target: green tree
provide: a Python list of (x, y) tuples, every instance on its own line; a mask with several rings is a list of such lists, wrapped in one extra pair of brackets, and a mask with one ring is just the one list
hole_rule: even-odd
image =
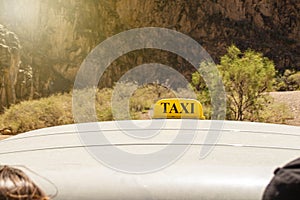
[[(233, 45), (227, 49), (227, 54), (221, 57), (221, 63), (217, 66), (222, 77), (223, 83), (225, 87), (227, 96), (227, 119), (241, 120), (260, 121), (260, 116), (264, 111), (267, 106), (267, 103), (270, 99), (266, 92), (270, 90), (272, 86), (275, 74), (274, 63), (267, 58), (262, 56), (262, 54), (249, 49), (243, 53), (235, 46)], [(199, 73), (195, 72), (192, 76), (192, 85), (197, 93), (199, 99), (204, 105), (206, 112), (211, 112), (210, 92), (207, 87), (207, 85)], [(206, 73), (210, 63), (201, 63), (199, 69), (202, 73)], [(208, 113), (204, 113), (209, 119), (210, 114)], [(204, 67), (207, 70), (203, 70)], [(212, 81), (211, 79), (206, 81)]]
[[(193, 87), (198, 99), (201, 103), (203, 106), (203, 110), (204, 114), (207, 119), (210, 119), (212, 114), (211, 97), (209, 90), (207, 86), (208, 83), (205, 82), (203, 78), (198, 71), (192, 74), (192, 79), (191, 86)], [(205, 72), (206, 74), (206, 67), (208, 67), (213, 63), (208, 63), (202, 62), (199, 67), (199, 71), (201, 71), (201, 73), (203, 76)], [(203, 69), (205, 70), (200, 70)]]
[(275, 74), (275, 70), (273, 62), (259, 53), (252, 50), (248, 50), (243, 53), (235, 46), (233, 45), (227, 49), (227, 54), (221, 57), (221, 61), (218, 68), (223, 78), (224, 85), (227, 93), (227, 104), (229, 116), (232, 119), (241, 121), (245, 119), (251, 120), (256, 118), (255, 115), (258, 115), (260, 110), (263, 109), (264, 102), (267, 101), (267, 96), (266, 92), (272, 88), (273, 81)]

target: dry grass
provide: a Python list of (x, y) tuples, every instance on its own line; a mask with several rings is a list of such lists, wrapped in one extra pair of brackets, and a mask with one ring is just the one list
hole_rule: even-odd
[[(74, 123), (74, 119), (72, 111), (72, 94), (59, 94), (47, 98), (43, 98), (38, 100), (26, 101), (20, 103), (12, 106), (4, 112), (4, 114), (0, 115), (0, 130), (6, 128), (12, 130), (12, 134), (16, 134), (41, 128), (54, 126)], [(174, 97), (174, 93), (170, 92), (166, 88), (154, 86), (149, 86), (137, 89), (129, 99), (129, 111), (132, 119), (141, 119), (145, 118), (140, 114), (147, 112), (150, 108), (159, 98)], [(112, 100), (113, 90), (108, 88), (97, 91), (95, 101), (97, 121), (107, 121), (114, 120), (111, 105), (112, 107)], [(86, 102), (79, 102), (81, 109), (85, 109)], [(120, 113), (122, 113), (128, 108), (123, 108), (121, 104)], [(124, 85), (125, 89), (129, 85)], [(87, 120), (90, 118), (87, 115)]]
[[(61, 94), (38, 100), (27, 101), (11, 106), (4, 114), (0, 115), (0, 129), (7, 128), (12, 129), (12, 134), (15, 134), (41, 128), (66, 124), (74, 123), (72, 111), (72, 94)], [(272, 92), (271, 95), (274, 99), (274, 103), (271, 103), (266, 110), (259, 121), (273, 123), (284, 123), (286, 124), (300, 126), (300, 91), (295, 91), (293, 92)], [(129, 111), (132, 119), (148, 119), (148, 111), (153, 104), (160, 98), (175, 97), (174, 93), (165, 88), (160, 88), (156, 86), (146, 86), (148, 87), (138, 89), (131, 97)], [(98, 121), (114, 120), (111, 107), (112, 89), (101, 89), (96, 96), (96, 109)], [(1, 136), (0, 139), (9, 136)]]

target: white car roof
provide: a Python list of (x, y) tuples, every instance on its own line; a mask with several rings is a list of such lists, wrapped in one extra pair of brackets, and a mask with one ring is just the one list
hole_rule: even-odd
[[(59, 126), (32, 131), (9, 138), (0, 142), (0, 163), (19, 167), (25, 171), (49, 194), (57, 193), (55, 199), (67, 200), (86, 199), (192, 199), (261, 199), (263, 191), (273, 175), (275, 169), (300, 156), (300, 127), (292, 126), (246, 122), (224, 121), (221, 126), (214, 129), (214, 121), (206, 120), (197, 120), (197, 127), (185, 127), (192, 120), (176, 119), (167, 120), (153, 120), (133, 121), (123, 121), (101, 122), (82, 124), (78, 124)], [(169, 165), (154, 172), (139, 174), (125, 173), (111, 168), (106, 164), (98, 160), (86, 148), (82, 136), (97, 133), (89, 128), (95, 125), (100, 127), (102, 134), (108, 138), (109, 143), (91, 143), (86, 145), (97, 147), (97, 151), (104, 151), (109, 146), (114, 146), (124, 151), (139, 154), (147, 154), (164, 148), (169, 145), (187, 145), (181, 143), (171, 142), (179, 131), (185, 135), (195, 131), (195, 137), (188, 149), (181, 157)], [(127, 135), (131, 133), (142, 134), (152, 132), (158, 134), (148, 138), (132, 138)], [(207, 142), (206, 138), (209, 133), (220, 134), (216, 143)], [(201, 149), (205, 147), (214, 147), (210, 153), (204, 158), (200, 158)], [(127, 165), (135, 164), (129, 160), (119, 160)], [(163, 157), (167, 159), (169, 155), (164, 153)], [(84, 131), (81, 127), (87, 127)]]

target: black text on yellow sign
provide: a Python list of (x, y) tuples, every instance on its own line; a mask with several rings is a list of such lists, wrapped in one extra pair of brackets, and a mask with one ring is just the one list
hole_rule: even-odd
[(205, 119), (203, 113), (202, 106), (199, 101), (192, 99), (177, 99), (173, 98), (171, 99), (164, 99), (160, 100), (154, 105), (153, 114), (152, 118), (186, 118)]
[(176, 103), (171, 104), (167, 102), (164, 102), (160, 104), (163, 105), (164, 111), (163, 109), (163, 113), (181, 113), (179, 114), (186, 113), (184, 114), (194, 113), (194, 109), (195, 107), (194, 103), (180, 103), (180, 108), (177, 108)]

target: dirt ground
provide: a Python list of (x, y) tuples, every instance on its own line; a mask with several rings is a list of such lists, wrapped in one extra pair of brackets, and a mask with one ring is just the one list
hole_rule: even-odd
[[(300, 91), (293, 91), (291, 92), (271, 92), (270, 94), (274, 99), (275, 102), (284, 103), (289, 107), (291, 112), (294, 116), (294, 119), (289, 120), (286, 122), (290, 125), (300, 126)], [(5, 135), (0, 135), (0, 140), (10, 137), (11, 136)]]
[(287, 92), (272, 92), (269, 94), (273, 97), (275, 102), (284, 103), (289, 107), (291, 112), (294, 116), (294, 119), (289, 120), (286, 122), (290, 125), (300, 126), (300, 91), (289, 91)]

